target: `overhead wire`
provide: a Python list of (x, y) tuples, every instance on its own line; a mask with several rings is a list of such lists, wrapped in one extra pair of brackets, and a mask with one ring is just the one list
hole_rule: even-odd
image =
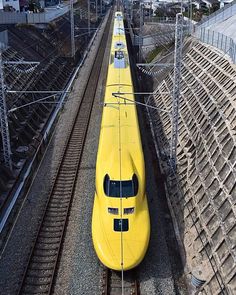
[[(48, 59), (49, 55), (50, 56), (58, 50), (58, 48), (55, 48), (52, 52), (39, 62), (41, 63), (47, 59)], [(59, 47), (60, 50), (64, 44), (70, 36), (68, 36), (64, 38), (61, 43)], [(17, 99), (23, 98), (22, 94), (19, 98), (15, 99), (15, 101), (11, 104), (13, 105), (19, 100)], [(57, 64), (55, 62), (55, 66), (58, 68)], [(32, 72), (28, 72), (30, 73), (26, 73), (28, 74), (32, 74)]]
[[(39, 99), (38, 100), (27, 103), (18, 107), (13, 108), (8, 111), (8, 113), (13, 112), (17, 110), (30, 105), (36, 103), (40, 102), (49, 98), (54, 97), (55, 99), (56, 94), (52, 94), (52, 95), (47, 96), (43, 98)], [(52, 102), (55, 103), (55, 102), (56, 101)], [(50, 103), (52, 103), (51, 101)]]
[[(40, 44), (41, 40), (37, 40), (36, 42), (31, 44), (31, 45), (21, 48), (21, 51), (23, 51), (34, 46), (35, 45)], [(57, 31), (59, 29), (68, 22), (68, 18), (65, 16), (63, 16), (64, 20), (64, 22), (57, 27)], [(53, 50), (53, 51), (40, 61), (40, 63), (46, 60), (50, 56), (57, 50), (58, 50), (58, 47)], [(69, 38), (71, 37), (69, 36), (65, 37), (62, 41), (60, 41), (60, 45), (59, 48), (63, 47), (62, 46), (61, 42), (65, 43), (64, 42)], [(48, 35), (49, 37), (55, 34), (55, 31), (52, 32)], [(9, 30), (10, 34), (14, 35), (15, 34), (10, 31)], [(78, 28), (81, 29), (85, 29), (83, 28)]]
[[(70, 37), (71, 36), (67, 36), (61, 41), (59, 47), (57, 47), (52, 51), (45, 57), (41, 60), (40, 61), (41, 64), (43, 62), (50, 58), (54, 53), (62, 48), (64, 44)], [(28, 69), (24, 70), (16, 66), (14, 66), (14, 70), (19, 74), (25, 74), (30, 75), (29, 78), (30, 78), (34, 71), (36, 67), (37, 66), (31, 67)], [(25, 49), (31, 48), (35, 45), (39, 44), (40, 42), (40, 40), (39, 40), (34, 43), (28, 46), (21, 48), (22, 53)], [(63, 17), (65, 20), (59, 26), (57, 29), (62, 27), (68, 20), (68, 18), (63, 16)], [(11, 105), (14, 105), (18, 99), (23, 98), (21, 94)], [(82, 33), (77, 36), (82, 36), (88, 34), (86, 33)], [(55, 34), (55, 31), (48, 35), (51, 36)], [(60, 67), (55, 63), (55, 65), (58, 69)], [(15, 60), (20, 62), (20, 58), (19, 58)], [(14, 35), (15, 34), (10, 31), (10, 34)], [(50, 60), (49, 63), (51, 62)]]
[[(41, 63), (47, 59), (48, 59), (49, 55), (50, 56), (58, 50), (58, 48), (55, 48), (52, 52), (39, 62)], [(59, 49), (63, 46), (66, 41), (70, 36), (68, 36), (63, 39), (61, 44), (60, 45)], [(18, 99), (23, 98), (22, 94), (20, 97), (16, 98), (14, 102), (10, 105), (14, 105), (17, 101)], [(30, 78), (32, 76), (33, 72), (34, 71), (30, 71), (28, 72), (24, 73), (31, 76), (28, 77)], [(21, 59), (17, 59), (17, 61), (19, 60)], [(58, 67), (56, 63), (55, 65)], [(21, 74), (20, 72), (19, 74)]]
[[(120, 100), (118, 97), (119, 115), (119, 124), (118, 128), (119, 132), (119, 159), (120, 179), (120, 215), (121, 235), (121, 283), (122, 295), (124, 294), (124, 251), (123, 246), (124, 248), (123, 237), (123, 213), (122, 186), (122, 156), (121, 137), (121, 109)], [(119, 89), (119, 93), (121, 89), (120, 71), (120, 67), (118, 70), (118, 77), (119, 81), (118, 85)], [(121, 41), (120, 34), (121, 34), (121, 30), (120, 21), (119, 22), (118, 32), (119, 36), (119, 42)]]
[[(38, 40), (36, 41), (30, 45), (28, 45), (25, 47), (21, 48), (22, 52), (23, 51), (32, 47), (36, 45), (41, 43), (42, 41), (40, 40)], [(61, 28), (64, 24), (66, 24), (67, 21), (68, 23), (68, 18), (66, 16), (62, 16), (62, 17), (64, 20), (65, 21), (61, 23), (57, 28), (57, 30)], [(49, 34), (47, 35), (50, 37), (55, 34), (55, 31), (54, 31)], [(10, 31), (9, 32), (10, 34), (15, 35), (15, 34)]]

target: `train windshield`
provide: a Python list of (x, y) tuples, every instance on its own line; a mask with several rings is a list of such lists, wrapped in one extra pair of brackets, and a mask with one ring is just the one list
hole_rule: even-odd
[(118, 181), (120, 180), (110, 180), (110, 177), (107, 175), (105, 176), (104, 181), (104, 191), (107, 196), (112, 197), (132, 197), (137, 195), (138, 191), (138, 180), (136, 175), (134, 174), (132, 178), (132, 180)]

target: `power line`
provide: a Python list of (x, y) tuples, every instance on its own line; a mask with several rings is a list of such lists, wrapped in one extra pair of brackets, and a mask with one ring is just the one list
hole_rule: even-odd
[(89, 38), (91, 33), (90, 30), (90, 0), (86, 0), (88, 1), (88, 13), (87, 11), (88, 19), (88, 32)]
[[(37, 41), (31, 44), (31, 45), (26, 46), (22, 48), (21, 47), (21, 51), (24, 51), (30, 48), (31, 48), (36, 45), (41, 43), (43, 41), (41, 40), (37, 40)], [(69, 22), (68, 21), (67, 17), (63, 16), (61, 17), (65, 19), (65, 21), (57, 27), (57, 30), (63, 26), (65, 24), (67, 23), (65, 22)], [(49, 35), (48, 33), (48, 37), (50, 37), (54, 35), (55, 33), (55, 31), (51, 32)], [(10, 34), (14, 36), (16, 35), (10, 31), (9, 32)]]
[[(12, 156), (10, 139), (10, 135), (8, 122), (8, 118), (7, 114), (8, 114), (6, 102), (6, 93), (54, 93), (54, 94), (59, 92), (61, 93), (65, 91), (37, 91), (15, 90), (7, 90), (6, 84), (5, 83), (4, 70), (5, 62), (7, 66), (13, 65), (12, 66), (22, 65), (26, 64), (27, 65), (33, 64), (33, 69), (39, 65), (39, 62), (33, 62), (20, 60), (18, 61), (8, 61), (4, 62), (2, 59), (2, 53), (0, 50), (0, 73), (1, 85), (0, 83), (1, 88), (0, 95), (0, 118), (1, 128), (2, 140), (3, 150), (4, 162), (6, 166), (10, 168), (11, 171), (12, 169)], [(34, 71), (30, 70), (30, 74)], [(14, 108), (11, 110), (15, 110), (18, 108)], [(31, 103), (27, 104), (25, 105), (30, 105)]]

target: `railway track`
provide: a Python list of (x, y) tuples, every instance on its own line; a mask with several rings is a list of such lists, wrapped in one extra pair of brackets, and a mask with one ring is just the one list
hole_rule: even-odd
[(110, 269), (106, 268), (103, 269), (102, 288), (102, 295), (140, 295), (140, 291), (139, 284), (137, 279), (137, 275), (135, 270), (126, 271), (124, 274), (123, 287), (123, 291), (122, 288), (122, 277), (121, 272), (116, 272)]
[(80, 105), (79, 105), (77, 114), (63, 150), (61, 161), (58, 168), (41, 222), (32, 248), (18, 292), (18, 294), (51, 294), (54, 282), (65, 232), (69, 213), (73, 197), (77, 176), (79, 169), (84, 144), (87, 132), (99, 77), (101, 67), (105, 51), (112, 15), (112, 10), (110, 13), (97, 53)]

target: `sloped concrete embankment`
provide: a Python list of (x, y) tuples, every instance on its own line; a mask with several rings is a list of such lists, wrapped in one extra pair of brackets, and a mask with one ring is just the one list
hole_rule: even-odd
[[(171, 137), (171, 114), (154, 110), (150, 111), (153, 128), (161, 157), (162, 167), (167, 176), (167, 187), (169, 200), (179, 228), (180, 240), (184, 243), (185, 266), (189, 273), (206, 283), (201, 288), (202, 294), (236, 294), (236, 248), (236, 212), (235, 207), (236, 195), (236, 67), (222, 53), (207, 45), (194, 41), (184, 55), (181, 83), (180, 117), (179, 122), (179, 139), (177, 151), (177, 173), (175, 177), (168, 174), (169, 168), (168, 164), (169, 144)], [(171, 110), (172, 100), (171, 94), (173, 87), (173, 70), (171, 70), (162, 81), (155, 90), (155, 94), (150, 103), (158, 108)]]

